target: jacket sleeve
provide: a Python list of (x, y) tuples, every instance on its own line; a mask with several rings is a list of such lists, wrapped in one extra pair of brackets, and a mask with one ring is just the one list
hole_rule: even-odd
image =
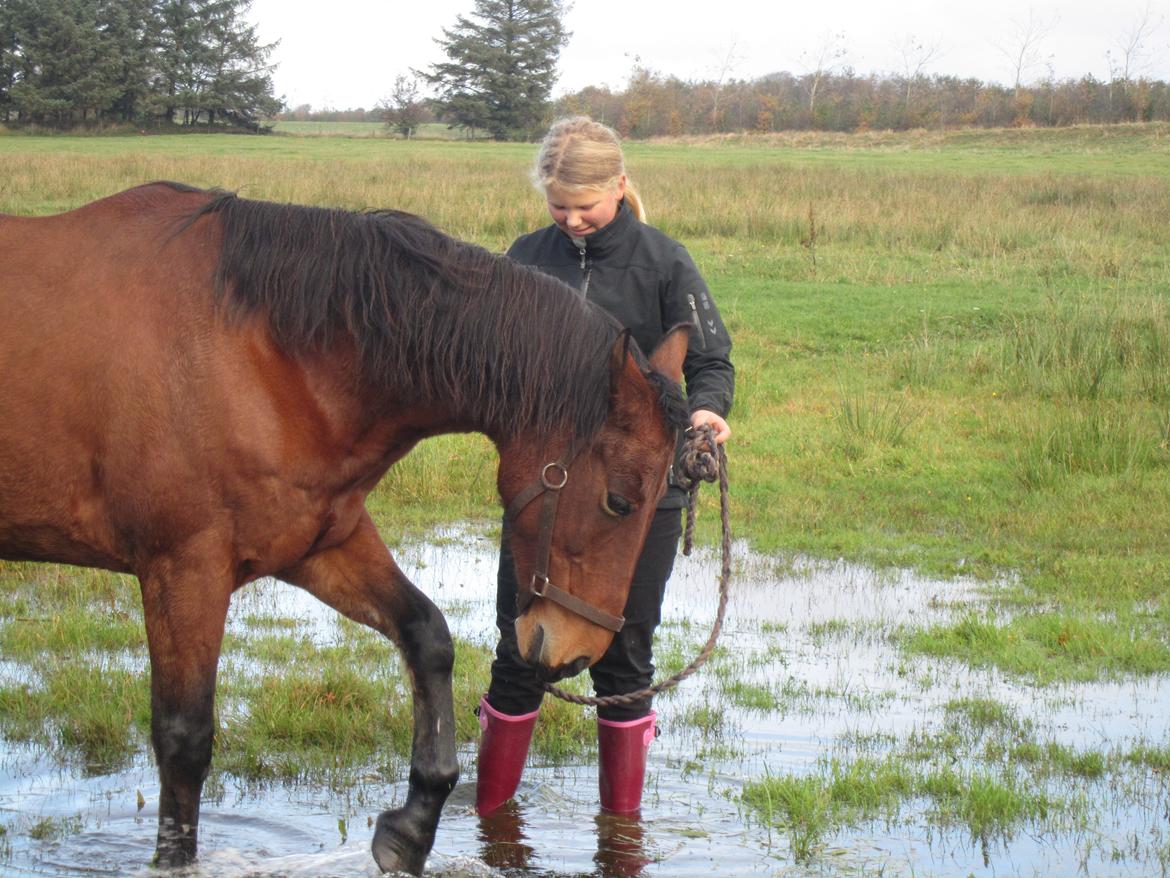
[(677, 245), (661, 300), (663, 326), (666, 330), (682, 322), (692, 326), (688, 350), (683, 367), (688, 402), (691, 410), (707, 409), (726, 417), (732, 408), (736, 372), (730, 358), (732, 343), (708, 288), (691, 257), (684, 247)]

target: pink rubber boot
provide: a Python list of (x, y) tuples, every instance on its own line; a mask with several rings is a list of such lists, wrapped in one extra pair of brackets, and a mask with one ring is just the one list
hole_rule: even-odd
[(483, 696), (478, 711), (481, 730), (478, 758), (476, 809), (481, 816), (491, 813), (513, 796), (518, 786), (524, 766), (539, 709), (528, 714), (513, 716), (496, 711)]
[(599, 795), (602, 809), (616, 813), (630, 813), (640, 810), (648, 749), (656, 734), (656, 713), (652, 712), (646, 716), (632, 721), (618, 722), (598, 718), (599, 771)]

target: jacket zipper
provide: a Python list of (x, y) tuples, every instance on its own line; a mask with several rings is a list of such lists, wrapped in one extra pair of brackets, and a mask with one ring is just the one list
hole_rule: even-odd
[(581, 290), (582, 297), (587, 297), (588, 290), (592, 269), (592, 265), (587, 259), (586, 247), (580, 246), (578, 249), (580, 257), (580, 267), (584, 275)]
[(705, 336), (698, 312), (695, 298), (693, 294), (688, 294), (686, 298), (691, 309), (692, 315), (692, 321), (697, 330), (699, 335), (700, 345), (702, 350), (706, 350), (706, 343)]

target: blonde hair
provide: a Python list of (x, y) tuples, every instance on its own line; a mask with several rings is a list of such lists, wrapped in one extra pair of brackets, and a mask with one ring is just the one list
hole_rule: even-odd
[(612, 129), (585, 116), (575, 116), (561, 119), (553, 123), (542, 142), (533, 173), (533, 179), (537, 186), (546, 190), (552, 185), (567, 191), (591, 189), (606, 191), (616, 187), (621, 177), (626, 174), (625, 202), (638, 220), (645, 221), (646, 215), (643, 203), (625, 168), (624, 158), (618, 135)]

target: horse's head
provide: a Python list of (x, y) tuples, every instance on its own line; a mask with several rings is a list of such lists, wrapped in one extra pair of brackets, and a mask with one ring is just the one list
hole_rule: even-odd
[(643, 370), (628, 351), (624, 335), (611, 353), (610, 416), (595, 435), (576, 444), (567, 434), (555, 435), (541, 448), (515, 441), (502, 450), (499, 483), (511, 526), (511, 544), (520, 590), (516, 634), (521, 656), (548, 680), (571, 676), (600, 659), (619, 627), (635, 566), (658, 501), (664, 492), (681, 413), (676, 396), (673, 408), (659, 375), (678, 385), (687, 348), (687, 329), (680, 326), (667, 335), (648, 360), (655, 376)]

